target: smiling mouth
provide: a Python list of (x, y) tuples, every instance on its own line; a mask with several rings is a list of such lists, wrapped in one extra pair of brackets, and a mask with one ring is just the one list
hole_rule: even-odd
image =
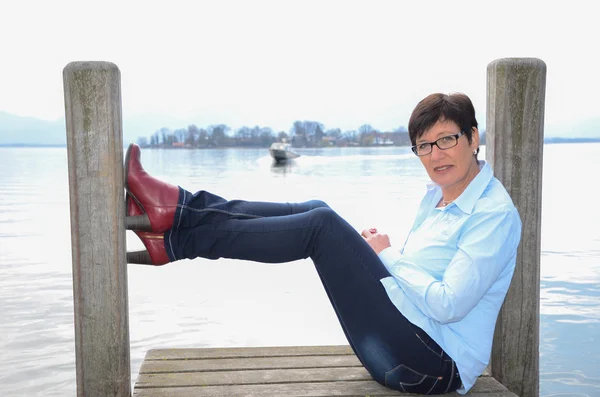
[(448, 170), (453, 166), (451, 165), (443, 165), (445, 166), (434, 167), (434, 171), (437, 172), (443, 172)]

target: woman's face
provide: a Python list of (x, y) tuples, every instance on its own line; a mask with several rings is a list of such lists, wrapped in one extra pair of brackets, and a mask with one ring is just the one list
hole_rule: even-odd
[[(433, 144), (432, 153), (419, 157), (427, 172), (432, 181), (441, 186), (444, 192), (452, 195), (454, 197), (449, 197), (443, 196), (447, 199), (454, 199), (459, 196), (473, 178), (477, 175), (479, 168), (474, 158), (474, 151), (478, 148), (479, 142), (478, 130), (473, 127), (471, 144), (469, 144), (467, 136), (464, 134), (459, 137), (457, 145), (445, 150), (438, 149), (440, 148)], [(420, 137), (416, 141), (417, 144), (428, 142), (433, 142), (443, 137), (460, 133), (460, 127), (452, 121), (438, 121)]]

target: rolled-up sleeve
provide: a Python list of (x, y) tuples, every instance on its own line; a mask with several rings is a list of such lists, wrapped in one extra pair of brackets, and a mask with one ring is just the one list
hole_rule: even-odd
[(509, 264), (513, 263), (521, 232), (521, 222), (516, 209), (512, 207), (503, 210), (479, 212), (473, 213), (465, 224), (457, 243), (457, 251), (445, 271), (442, 280), (437, 279), (417, 263), (406, 260), (401, 253), (390, 248), (384, 250), (378, 255), (409, 300), (427, 316), (441, 323), (447, 323), (461, 320), (475, 307)]

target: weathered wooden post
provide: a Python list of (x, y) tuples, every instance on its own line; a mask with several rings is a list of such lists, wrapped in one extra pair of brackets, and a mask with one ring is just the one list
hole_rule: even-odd
[(67, 139), (70, 201), (75, 324), (77, 395), (99, 397), (110, 396), (123, 397), (131, 395), (125, 220), (123, 176), (123, 157), (120, 72), (116, 65), (106, 62), (72, 62), (63, 69)]
[(545, 101), (546, 66), (543, 61), (533, 58), (507, 58), (493, 61), (487, 66), (487, 107), (486, 158), (492, 167), (497, 178), (505, 184), (521, 216), (523, 224), (522, 237), (518, 252), (515, 274), (496, 326), (491, 366), (493, 376), (513, 392), (521, 397), (539, 396), (539, 324), (541, 225), (543, 136)]

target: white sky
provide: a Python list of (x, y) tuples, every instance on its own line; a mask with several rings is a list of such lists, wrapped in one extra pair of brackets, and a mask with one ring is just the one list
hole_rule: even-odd
[[(486, 66), (493, 60), (506, 57), (537, 57), (547, 64), (546, 126), (566, 125), (599, 117), (600, 38), (598, 16), (592, 1), (450, 1), (284, 1), (111, 1), (28, 1), (0, 0), (0, 111), (52, 120), (64, 117), (62, 69), (71, 61), (101, 60), (114, 62), (121, 71), (123, 118), (165, 114), (178, 119), (196, 122), (199, 126), (223, 122), (235, 128), (258, 125), (269, 126), (276, 130), (289, 130), (294, 120), (316, 120), (324, 123), (326, 128), (356, 129), (365, 122), (385, 131), (408, 123), (409, 114), (420, 99), (433, 92), (464, 92), (473, 99), (480, 122), (485, 122)], [(179, 129), (187, 124), (167, 126)]]

